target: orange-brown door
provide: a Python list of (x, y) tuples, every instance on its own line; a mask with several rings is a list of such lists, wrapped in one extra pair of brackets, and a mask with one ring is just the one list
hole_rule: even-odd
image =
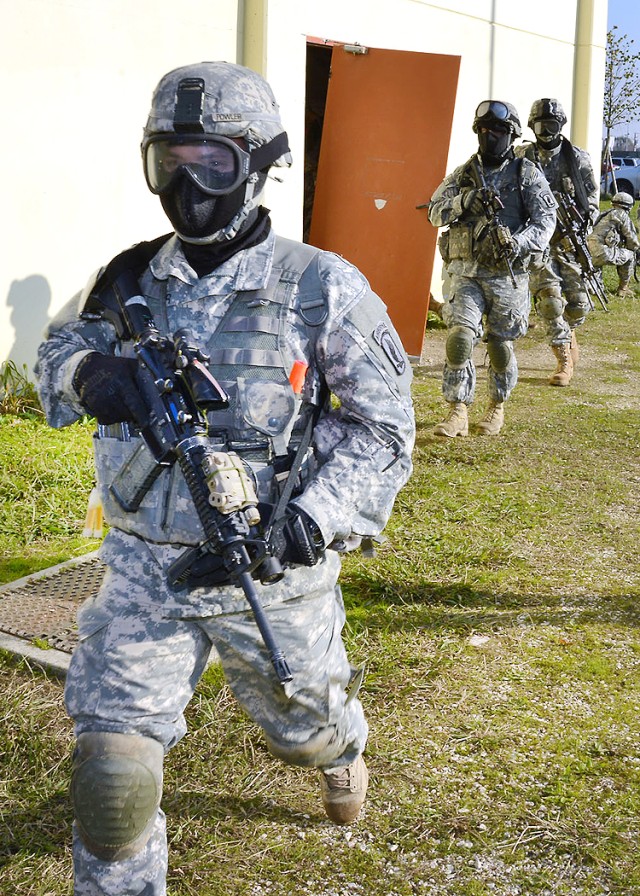
[(445, 173), (460, 61), (458, 57), (368, 48), (366, 53), (348, 52), (343, 45), (336, 45), (333, 50), (309, 241), (315, 246), (337, 252), (359, 267), (389, 308), (389, 313), (410, 355), (420, 355), (423, 342), (437, 232), (429, 223), (426, 211), (415, 206), (427, 202)]

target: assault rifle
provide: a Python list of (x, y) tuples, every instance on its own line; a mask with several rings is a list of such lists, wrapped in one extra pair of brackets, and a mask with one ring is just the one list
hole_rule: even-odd
[[(604, 311), (608, 312), (608, 301), (604, 287), (593, 262), (586, 240), (587, 228), (587, 221), (578, 207), (571, 193), (567, 188), (562, 189), (554, 194), (558, 203), (557, 216), (557, 231), (565, 243), (575, 256), (582, 270), (582, 277), (589, 292), (597, 297)], [(594, 306), (590, 299), (592, 311)]]
[(507, 267), (514, 289), (517, 285), (510, 257), (511, 249), (511, 243), (507, 236), (508, 230), (500, 221), (498, 212), (505, 207), (498, 194), (489, 188), (477, 157), (476, 155), (472, 161), (471, 167), (472, 173), (477, 185), (487, 225), (488, 236), (492, 241), (495, 257), (503, 261)]
[(228, 397), (207, 368), (208, 356), (195, 346), (192, 334), (187, 330), (179, 330), (170, 338), (160, 335), (132, 270), (123, 270), (111, 281), (110, 288), (94, 295), (93, 301), (101, 315), (113, 323), (120, 338), (132, 339), (139, 363), (138, 385), (148, 411), (148, 419), (141, 427), (142, 443), (114, 481), (111, 491), (125, 510), (135, 511), (161, 471), (177, 462), (184, 476), (205, 534), (205, 539), (199, 546), (186, 549), (169, 568), (167, 577), (170, 587), (179, 588), (190, 584), (190, 576), (199, 574), (220, 559), (219, 579), (231, 580), (243, 589), (279, 681), (282, 685), (293, 678), (282, 650), (277, 647), (271, 627), (259, 600), (253, 577), (258, 576), (263, 585), (279, 581), (284, 576), (279, 560), (270, 554), (265, 539), (255, 534), (260, 518), (255, 491), (240, 458), (233, 453), (216, 452), (207, 439), (207, 412), (228, 407)]

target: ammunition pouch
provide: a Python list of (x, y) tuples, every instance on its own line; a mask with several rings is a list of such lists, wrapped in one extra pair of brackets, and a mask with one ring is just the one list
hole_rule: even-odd
[(438, 248), (443, 261), (447, 266), (451, 260), (449, 249), (449, 237), (450, 231), (445, 229), (440, 235), (438, 239)]
[(449, 228), (448, 233), (448, 255), (450, 260), (472, 260), (474, 256), (474, 223), (465, 224), (457, 223)]

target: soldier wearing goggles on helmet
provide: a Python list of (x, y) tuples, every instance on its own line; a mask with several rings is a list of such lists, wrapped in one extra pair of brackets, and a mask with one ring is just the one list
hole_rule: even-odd
[[(556, 369), (549, 379), (549, 385), (567, 386), (572, 378), (578, 359), (578, 348), (576, 329), (583, 324), (593, 304), (584, 283), (582, 268), (571, 248), (563, 237), (563, 226), (559, 216), (558, 225), (547, 250), (532, 261), (530, 286), (536, 311), (544, 322), (548, 342), (556, 359)], [(535, 142), (524, 144), (516, 148), (516, 154), (539, 165), (555, 194), (566, 194), (575, 205), (584, 222), (584, 235), (585, 239), (599, 212), (598, 188), (588, 153), (574, 145), (562, 135), (562, 129), (568, 120), (561, 103), (556, 98), (542, 98), (532, 103), (528, 123), (536, 137)]]
[(212, 196), (229, 194), (247, 178), (251, 170), (251, 156), (246, 150), (246, 143), (240, 139), (235, 140), (211, 135), (207, 137), (176, 137), (171, 139), (161, 136), (150, 139), (145, 145), (143, 158), (145, 175), (150, 191), (158, 196), (170, 189), (176, 178), (185, 174), (205, 193)]
[[(207, 62), (170, 71), (156, 87), (142, 142), (143, 169), (150, 191), (158, 196), (175, 232), (118, 255), (98, 280), (75, 298), (50, 325), (38, 359), (39, 390), (50, 423), (60, 428), (89, 413), (98, 419), (95, 447), (97, 477), (109, 529), (100, 552), (108, 571), (99, 595), (79, 613), (80, 640), (67, 675), (66, 705), (75, 722), (77, 744), (73, 764), (75, 896), (165, 895), (167, 844), (161, 801), (163, 756), (186, 733), (184, 711), (214, 646), (235, 698), (261, 729), (270, 752), (287, 764), (316, 768), (325, 813), (337, 824), (354, 823), (365, 800), (368, 777), (363, 755), (368, 729), (358, 694), (362, 673), (351, 668), (340, 633), (346, 617), (338, 584), (340, 553), (378, 535), (386, 524), (396, 495), (410, 474), (414, 427), (410, 394), (411, 366), (383, 305), (358, 269), (334, 254), (276, 236), (260, 199), (270, 167), (291, 165), (287, 138), (271, 88), (262, 77), (245, 67), (221, 62)], [(255, 582), (259, 603), (292, 674), (279, 680), (244, 594), (209, 541), (181, 591), (169, 587), (167, 574), (186, 551), (202, 549), (204, 534), (184, 465), (146, 469), (148, 411), (138, 387), (140, 367), (130, 333), (120, 328), (99, 287), (109, 272), (123, 269), (137, 278), (140, 290), (131, 299), (152, 313), (156, 333), (169, 342), (187, 331), (228, 398), (228, 407), (206, 409), (198, 450), (241, 483), (240, 493), (255, 490), (251, 533), (287, 571), (277, 582)], [(142, 482), (143, 500), (124, 504), (118, 500), (121, 471)], [(228, 498), (222, 478), (211, 498)], [(279, 777), (275, 772), (272, 788), (277, 799)]]
[(489, 99), (477, 105), (472, 127), (478, 138), (478, 153), (445, 178), (432, 197), (429, 206), (429, 219), (437, 227), (447, 227), (438, 242), (451, 284), (441, 315), (448, 327), (442, 393), (449, 406), (448, 417), (434, 428), (434, 434), (445, 437), (466, 436), (469, 430), (467, 407), (474, 401), (476, 376), (472, 353), (484, 330), (490, 362), (488, 377), (489, 407), (477, 426), (479, 434), (498, 435), (504, 423), (504, 404), (517, 383), (517, 365), (513, 343), (526, 332), (530, 305), (527, 268), (531, 254), (542, 250), (554, 229), (556, 204), (545, 178), (532, 162), (515, 160), (512, 143), (522, 133), (517, 110), (509, 103)]

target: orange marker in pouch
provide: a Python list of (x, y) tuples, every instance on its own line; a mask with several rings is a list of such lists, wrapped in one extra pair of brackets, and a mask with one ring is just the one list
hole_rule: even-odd
[(308, 369), (308, 365), (305, 361), (295, 360), (293, 364), (289, 377), (289, 381), (295, 394), (301, 394), (303, 388), (306, 375)]

